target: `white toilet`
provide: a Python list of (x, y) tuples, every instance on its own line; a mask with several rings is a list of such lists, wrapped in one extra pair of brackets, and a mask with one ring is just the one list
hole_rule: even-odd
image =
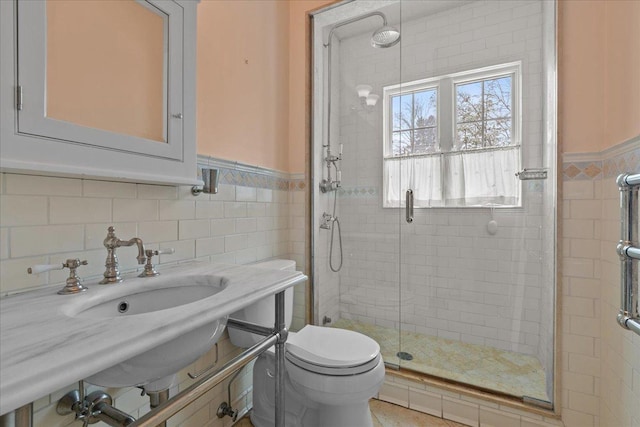
[[(286, 370), (285, 395), (286, 427), (369, 427), (373, 425), (368, 403), (369, 399), (376, 395), (384, 380), (385, 370), (379, 345), (369, 337), (353, 331), (307, 325), (298, 332), (289, 334), (286, 344), (285, 366)], [(275, 350), (271, 348), (259, 357), (253, 368), (253, 410), (251, 414), (252, 423), (257, 427), (273, 426), (275, 413)], [(275, 319), (274, 297), (270, 297), (231, 315), (230, 317), (272, 327)], [(229, 328), (231, 342), (246, 349), (265, 337)], [(295, 269), (295, 262), (287, 260), (275, 260), (253, 265), (260, 268), (281, 269)], [(293, 287), (285, 291), (285, 318), (287, 329), (291, 324), (293, 304)]]

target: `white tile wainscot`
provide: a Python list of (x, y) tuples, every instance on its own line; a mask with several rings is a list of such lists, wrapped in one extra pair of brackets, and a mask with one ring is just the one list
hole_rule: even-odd
[[(87, 292), (70, 296), (57, 295), (55, 289), (44, 289), (4, 298), (0, 302), (1, 321), (0, 326), (0, 393), (3, 397), (0, 403), (0, 414), (4, 414), (53, 392), (68, 384), (80, 380), (145, 352), (212, 321), (222, 318), (256, 301), (306, 281), (306, 276), (298, 272), (267, 269), (249, 266), (238, 266), (195, 262), (167, 269), (162, 276), (150, 278), (127, 277), (121, 285), (100, 286), (94, 282), (89, 283)], [(198, 277), (206, 277), (225, 286), (221, 291), (210, 297), (156, 312), (136, 316), (98, 317), (88, 322), (74, 316), (85, 308), (121, 297), (125, 293), (145, 292), (167, 287), (167, 283), (186, 282), (200, 283)]]
[[(304, 272), (306, 255), (304, 217), (306, 213), (304, 176), (265, 170), (229, 162), (222, 165), (230, 172), (242, 167), (252, 179), (245, 182), (221, 179), (218, 194), (191, 196), (190, 187), (179, 187), (1, 173), (0, 180), (0, 296), (50, 287), (56, 290), (64, 285), (65, 271), (54, 271), (37, 276), (25, 274), (27, 267), (37, 264), (55, 263), (78, 257), (90, 261), (77, 272), (87, 283), (102, 276), (106, 252), (103, 243), (108, 225), (114, 225), (120, 238), (140, 237), (149, 249), (174, 247), (185, 252), (174, 256), (159, 257), (157, 266), (161, 273), (180, 259), (189, 261), (189, 257), (204, 261), (233, 263), (252, 262), (273, 258), (295, 259), (299, 270)], [(218, 405), (227, 399), (227, 380), (210, 393), (169, 420), (168, 426), (223, 427), (231, 424), (231, 418), (217, 419), (216, 412)], [(34, 427), (61, 427), (75, 424), (73, 418), (57, 416), (55, 409), (58, 400), (69, 390), (77, 388), (76, 382), (34, 402)], [(69, 223), (58, 209), (61, 205), (54, 200), (74, 199), (75, 204), (110, 204), (105, 222), (96, 222), (87, 216), (86, 222)], [(108, 389), (117, 406), (138, 417), (149, 411), (148, 396), (141, 397), (138, 388)], [(233, 407), (242, 413), (251, 408), (251, 366), (248, 366), (232, 386)], [(187, 376), (187, 372), (199, 372), (211, 365), (216, 355), (213, 349), (198, 361), (178, 373), (179, 384), (172, 392), (184, 389), (194, 382)], [(305, 285), (296, 286), (293, 329), (299, 329), (305, 322)], [(241, 351), (231, 344), (226, 331), (218, 343), (218, 368)], [(127, 273), (139, 270), (133, 248), (121, 248), (118, 253), (122, 270)], [(162, 202), (164, 216), (171, 201), (187, 201), (195, 204), (195, 211), (183, 210), (170, 218), (160, 218), (160, 206)], [(231, 252), (225, 251), (225, 236), (245, 235), (250, 247)], [(246, 203), (246, 217), (224, 217), (224, 202)], [(59, 239), (73, 240), (73, 249), (55, 240), (47, 246), (45, 237), (62, 230)], [(244, 186), (255, 189), (255, 201), (246, 200), (251, 190), (245, 191)], [(210, 413), (206, 423), (201, 422), (204, 411)], [(257, 223), (255, 230), (246, 224), (253, 220)], [(210, 162), (208, 158), (200, 162), (202, 167)], [(20, 256), (20, 251), (27, 251), (28, 255)], [(50, 218), (64, 223), (52, 223)], [(75, 231), (78, 239), (72, 239)]]

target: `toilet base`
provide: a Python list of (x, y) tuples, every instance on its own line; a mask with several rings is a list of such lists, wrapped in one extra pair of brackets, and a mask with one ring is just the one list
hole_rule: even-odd
[(317, 426), (322, 427), (351, 427), (355, 426), (368, 427), (373, 427), (373, 423), (368, 401), (359, 404), (344, 406), (330, 406), (326, 405), (317, 409)]
[[(323, 405), (309, 400), (296, 391), (288, 376), (285, 372), (285, 427), (373, 427), (373, 423), (368, 400), (343, 406), (335, 405)], [(253, 371), (253, 409), (250, 415), (251, 421), (255, 427), (274, 427), (275, 417), (275, 360), (274, 355), (269, 352), (264, 352), (256, 361)]]

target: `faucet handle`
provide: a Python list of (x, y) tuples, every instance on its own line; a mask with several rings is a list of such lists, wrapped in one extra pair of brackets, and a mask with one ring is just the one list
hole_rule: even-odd
[(146, 260), (145, 267), (143, 271), (138, 277), (153, 277), (159, 275), (160, 273), (156, 271), (152, 262), (152, 258), (154, 255), (167, 254), (171, 254), (175, 253), (175, 248), (166, 248), (168, 249), (154, 250), (149, 249), (145, 250)]
[(27, 273), (30, 274), (40, 274), (48, 271), (55, 270), (62, 270), (65, 266), (65, 264), (59, 263), (57, 264), (41, 264), (32, 266), (27, 269)]
[(81, 283), (81, 278), (77, 276), (76, 271), (79, 266), (88, 264), (87, 260), (80, 261), (80, 259), (67, 259), (66, 263), (62, 266), (69, 268), (69, 276), (66, 280), (66, 286), (56, 293), (63, 295), (79, 293), (87, 290), (88, 288), (83, 286)]
[(88, 289), (81, 284), (81, 279), (77, 276), (76, 271), (79, 266), (88, 264), (87, 260), (80, 261), (80, 259), (67, 259), (66, 262), (61, 264), (37, 265), (28, 268), (27, 271), (30, 274), (38, 274), (53, 270), (61, 270), (65, 268), (69, 268), (69, 276), (66, 281), (66, 285), (62, 290), (58, 291), (58, 294), (73, 294), (85, 291)]
[(175, 253), (175, 249), (173, 248), (167, 248), (165, 249), (154, 251), (154, 255), (169, 254), (173, 254)]

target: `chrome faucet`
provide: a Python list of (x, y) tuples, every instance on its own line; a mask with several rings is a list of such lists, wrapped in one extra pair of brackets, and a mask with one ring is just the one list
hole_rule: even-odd
[(145, 251), (142, 240), (140, 238), (134, 237), (127, 241), (121, 240), (115, 236), (115, 228), (111, 225), (108, 229), (108, 233), (103, 242), (108, 251), (105, 265), (106, 269), (104, 273), (104, 279), (99, 282), (101, 284), (106, 284), (119, 283), (123, 281), (118, 268), (118, 259), (116, 253), (116, 248), (123, 246), (131, 246), (136, 244), (138, 248), (138, 257), (137, 255), (138, 264), (144, 264), (146, 260)]

